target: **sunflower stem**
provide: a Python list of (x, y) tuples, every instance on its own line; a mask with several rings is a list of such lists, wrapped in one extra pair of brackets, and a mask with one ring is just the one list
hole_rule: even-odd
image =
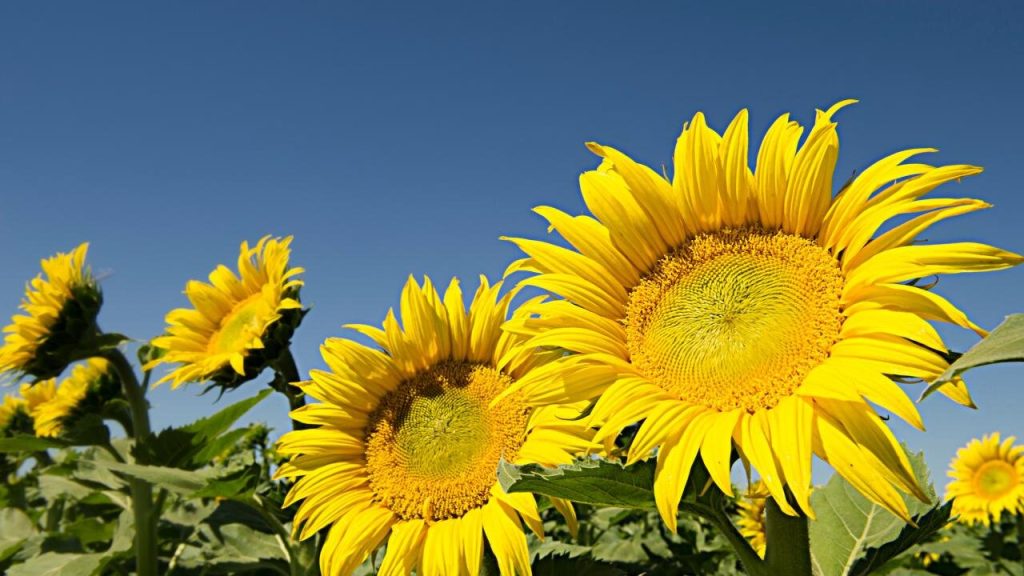
[[(276, 376), (271, 385), (274, 390), (281, 393), (288, 399), (290, 412), (305, 406), (305, 396), (303, 392), (291, 384), (302, 380), (295, 361), (290, 349), (286, 348), (279, 357), (272, 363)], [(293, 420), (293, 429), (306, 428), (303, 424)]]
[[(709, 520), (723, 535), (736, 553), (747, 574), (755, 576), (768, 576), (773, 573), (768, 571), (767, 566), (743, 535), (735, 528), (724, 509), (717, 506), (711, 506), (691, 505), (693, 512)], [(683, 508), (689, 509), (684, 503)]]
[(785, 574), (795, 576), (812, 576), (808, 526), (806, 516), (789, 516), (782, 511), (772, 497), (767, 497), (765, 511), (766, 519), (766, 534), (767, 546), (764, 563), (768, 574)]
[[(157, 545), (157, 518), (153, 510), (152, 485), (144, 480), (132, 479), (130, 485), (136, 533), (135, 547), (136, 559), (136, 571), (138, 576), (156, 576), (158, 572)], [(132, 434), (135, 441), (135, 461), (140, 464), (149, 464), (149, 439), (151, 432), (148, 409), (148, 403), (145, 397), (145, 389), (141, 387), (131, 364), (119, 349), (113, 348), (105, 350), (104, 357), (113, 365), (121, 381), (132, 415)]]
[(1016, 517), (1017, 539), (1018, 543), (1019, 559), (1022, 568), (1024, 568), (1024, 512), (1017, 512)]

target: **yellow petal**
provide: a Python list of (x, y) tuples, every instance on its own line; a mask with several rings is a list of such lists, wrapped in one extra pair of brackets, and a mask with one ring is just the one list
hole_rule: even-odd
[(731, 411), (714, 415), (700, 449), (701, 457), (713, 480), (726, 495), (733, 497), (730, 477), (732, 442), (733, 433), (741, 413), (741, 408)]
[(388, 540), (385, 555), (378, 574), (380, 576), (406, 576), (412, 572), (416, 566), (423, 537), (426, 533), (426, 525), (422, 519), (407, 520), (398, 522), (391, 528), (391, 534)]
[(524, 534), (516, 512), (510, 507), (498, 501), (493, 500), (482, 508), (482, 523), (489, 545), (497, 560), (499, 569), (502, 574), (521, 574), (526, 575), (530, 573), (529, 555)]

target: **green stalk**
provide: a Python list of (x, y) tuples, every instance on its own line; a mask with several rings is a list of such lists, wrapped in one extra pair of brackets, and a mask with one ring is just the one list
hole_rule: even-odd
[(1023, 574), (1024, 572), (1024, 512), (1018, 512), (1016, 515), (1017, 534), (1019, 555), (1019, 559)]
[(770, 572), (765, 563), (751, 546), (747, 540), (735, 527), (724, 510), (718, 506), (709, 506), (693, 503), (682, 503), (681, 508), (695, 513), (710, 521), (726, 539), (736, 553), (746, 573), (755, 576), (769, 576), (773, 574), (789, 574), (786, 572)]
[(794, 517), (783, 513), (773, 498), (769, 497), (766, 501), (765, 513), (766, 517), (766, 534), (767, 546), (765, 558), (766, 574), (785, 574), (793, 576), (811, 576), (812, 574), (807, 518), (802, 515)]
[[(157, 545), (157, 518), (154, 514), (152, 484), (139, 479), (131, 479), (130, 484), (136, 533), (135, 547), (136, 557), (136, 571), (138, 576), (156, 576), (158, 572)], [(136, 462), (140, 464), (149, 464), (148, 446), (151, 430), (145, 391), (140, 385), (132, 366), (122, 352), (117, 349), (107, 349), (103, 355), (111, 363), (119, 375), (132, 415), (132, 432), (135, 442), (135, 452)]]
[[(282, 394), (288, 399), (290, 412), (305, 405), (305, 393), (290, 384), (302, 380), (290, 349), (286, 348), (276, 360), (272, 363), (276, 376), (271, 385), (274, 390)], [(307, 428), (308, 426), (293, 420), (293, 429)]]

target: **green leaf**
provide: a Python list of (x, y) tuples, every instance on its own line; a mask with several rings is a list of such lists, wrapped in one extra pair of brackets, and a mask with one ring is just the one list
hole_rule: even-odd
[(91, 576), (97, 573), (104, 562), (104, 554), (66, 554), (46, 552), (22, 564), (15, 565), (8, 570), (8, 576)]
[[(817, 576), (845, 576), (856, 574), (853, 570), (868, 549), (881, 547), (900, 538), (905, 528), (912, 528), (901, 519), (866, 498), (836, 473), (824, 488), (815, 490), (811, 497), (811, 504), (817, 514), (817, 520), (808, 522), (812, 561)], [(923, 453), (916, 453), (909, 457), (913, 469), (919, 483), (934, 501), (935, 496), (923, 458)], [(911, 516), (923, 521), (933, 509), (911, 497), (904, 497)], [(904, 541), (917, 542), (913, 535), (907, 534)], [(940, 517), (940, 513), (931, 519)]]
[(548, 538), (544, 540), (539, 540), (531, 539), (529, 543), (529, 551), (531, 560), (535, 561), (541, 559), (553, 556), (563, 556), (569, 558), (574, 558), (587, 555), (591, 552), (591, 548), (587, 546), (583, 546), (557, 540), (553, 538)]
[(499, 483), (507, 493), (530, 492), (592, 505), (628, 508), (655, 508), (653, 489), (654, 461), (640, 462), (628, 467), (603, 460), (583, 460), (570, 465), (564, 465), (554, 469), (547, 469), (536, 465), (516, 466), (504, 461), (499, 463), (498, 474)]
[(0, 562), (5, 560), (20, 549), (22, 543), (28, 538), (36, 534), (36, 529), (31, 519), (23, 511), (12, 508), (2, 508), (0, 512)]
[(209, 480), (209, 474), (199, 472), (160, 466), (151, 466), (116, 462), (112, 461), (83, 460), (83, 464), (101, 467), (138, 479), (144, 480), (154, 485), (179, 494), (189, 495), (205, 487)]
[(268, 573), (274, 563), (287, 563), (287, 555), (280, 541), (273, 535), (252, 528), (243, 524), (229, 524), (221, 526), (214, 530), (208, 525), (201, 526), (198, 534), (179, 557), (179, 565), (188, 568), (203, 568), (202, 573), (226, 573), (235, 574), (247, 572)]
[(63, 448), (69, 444), (60, 440), (48, 438), (41, 438), (33, 436), (22, 435), (4, 438), (0, 438), (0, 453), (21, 452), (37, 452), (52, 448)]
[(38, 477), (38, 485), (41, 496), (48, 501), (54, 501), (66, 497), (70, 497), (76, 500), (81, 500), (93, 492), (91, 488), (62, 476), (50, 474), (43, 474)]
[(943, 505), (931, 510), (916, 520), (917, 526), (905, 525), (895, 540), (889, 542), (879, 547), (868, 550), (866, 554), (859, 559), (853, 567), (849, 574), (860, 576), (866, 576), (890, 560), (917, 544), (924, 542), (946, 525), (949, 521), (952, 505), (952, 500)]
[(945, 372), (932, 381), (921, 397), (923, 399), (967, 370), (980, 366), (997, 363), (1016, 361), (1024, 361), (1024, 314), (1013, 314), (1006, 317), (1004, 321), (987, 336), (953, 362)]
[(261, 467), (254, 464), (209, 480), (203, 488), (193, 493), (191, 497), (202, 498), (232, 498), (237, 499), (248, 498), (254, 491), (261, 479)]
[(266, 389), (252, 397), (232, 404), (212, 415), (198, 420), (181, 428), (169, 428), (162, 431), (152, 439), (152, 463), (167, 466), (185, 468), (195, 468), (203, 466), (212, 455), (226, 447), (224, 443), (218, 441), (218, 437), (227, 432), (238, 419), (269, 395), (273, 390)]
[(100, 446), (109, 443), (110, 437), (109, 429), (105, 424), (101, 416), (94, 414), (86, 414), (80, 418), (76, 419), (67, 430), (65, 430), (61, 436), (71, 444), (77, 446)]
[(534, 576), (563, 576), (567, 575), (580, 576), (618, 576), (627, 574), (623, 570), (611, 565), (602, 563), (583, 557), (571, 558), (563, 556), (550, 556), (533, 561), (531, 568)]

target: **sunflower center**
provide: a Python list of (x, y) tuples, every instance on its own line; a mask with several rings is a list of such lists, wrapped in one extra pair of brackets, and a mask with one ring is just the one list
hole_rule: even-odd
[(528, 407), (513, 396), (489, 409), (488, 402), (513, 383), (510, 377), (486, 365), (457, 362), (445, 362), (402, 382), (397, 389), (385, 395), (371, 417), (366, 436), (366, 458), (370, 484), (376, 499), (403, 519), (420, 518), (433, 521), (462, 516), (467, 512), (486, 503), (496, 479), (496, 470), (500, 459), (513, 460), (525, 439)]
[(223, 319), (219, 329), (209, 340), (208, 349), (211, 354), (236, 352), (246, 349), (254, 337), (260, 334), (267, 318), (274, 316), (274, 311), (260, 292), (238, 303)]
[(1020, 481), (1015, 467), (1006, 461), (998, 460), (992, 460), (982, 465), (975, 474), (974, 479), (975, 486), (978, 493), (990, 499), (998, 498), (1010, 492)]
[(651, 380), (686, 402), (724, 411), (742, 408), (750, 412), (772, 407), (795, 391), (808, 371), (825, 359), (838, 336), (842, 321), (839, 298), (844, 279), (834, 257), (810, 240), (796, 235), (743, 227), (697, 236), (663, 258), (630, 293), (626, 319), (627, 343), (633, 363)]

